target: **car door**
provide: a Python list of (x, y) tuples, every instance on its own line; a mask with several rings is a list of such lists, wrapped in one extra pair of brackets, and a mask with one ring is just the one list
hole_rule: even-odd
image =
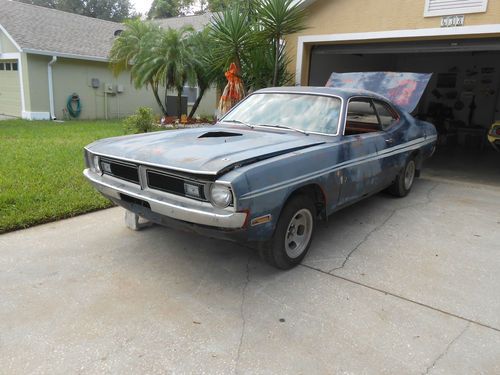
[(385, 148), (385, 142), (384, 135), (377, 112), (371, 98), (365, 97), (354, 97), (349, 100), (346, 111), (346, 117), (342, 142), (342, 160), (341, 179), (342, 183), (339, 201), (339, 205), (344, 205), (368, 195), (376, 191), (383, 186), (386, 177), (377, 153)]
[(373, 99), (373, 103), (378, 116), (378, 119), (381, 126), (381, 132), (384, 142), (377, 142), (377, 151), (379, 155), (382, 172), (379, 180), (382, 188), (391, 184), (398, 173), (399, 173), (400, 165), (398, 149), (403, 142), (401, 131), (401, 120), (396, 110), (394, 110), (390, 104), (381, 100)]

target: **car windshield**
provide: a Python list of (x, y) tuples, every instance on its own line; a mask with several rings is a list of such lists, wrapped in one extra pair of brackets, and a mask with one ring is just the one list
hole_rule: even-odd
[(224, 122), (229, 122), (251, 126), (264, 126), (285, 127), (308, 133), (312, 132), (330, 134), (337, 134), (339, 123), (339, 119), (341, 108), (341, 100), (335, 97), (307, 94), (281, 93), (258, 93), (252, 95), (234, 109), (221, 120)]

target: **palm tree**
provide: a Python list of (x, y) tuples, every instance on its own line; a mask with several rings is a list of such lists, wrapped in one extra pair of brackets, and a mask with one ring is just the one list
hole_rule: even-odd
[[(191, 41), (191, 36), (193, 32), (192, 27), (184, 27), (178, 30), (170, 28), (166, 30), (162, 30), (158, 39), (153, 40), (147, 49), (142, 50), (138, 58), (141, 62), (138, 67), (136, 72), (142, 84), (151, 77), (162, 84), (168, 89), (176, 89), (178, 100), (177, 104), (179, 119), (182, 115), (181, 100), (184, 84), (187, 82), (193, 86), (196, 82), (196, 77), (194, 64), (193, 47)], [(165, 101), (166, 103), (167, 90), (165, 92)]]
[(146, 78), (138, 76), (137, 73), (141, 65), (141, 61), (139, 57), (143, 54), (143, 50), (152, 44), (152, 41), (157, 39), (161, 29), (156, 25), (149, 22), (143, 22), (139, 19), (125, 21), (126, 28), (114, 42), (110, 54), (110, 62), (112, 70), (115, 76), (126, 70), (131, 70), (131, 80), (136, 88), (140, 88), (144, 85), (151, 87), (153, 94), (158, 105), (164, 114), (166, 114), (166, 108), (161, 101), (158, 93), (159, 85), (159, 81), (152, 75)]
[(206, 91), (210, 86), (219, 81), (226, 80), (213, 52), (216, 46), (209, 34), (211, 29), (206, 28), (205, 29), (193, 35), (191, 41), (195, 58), (194, 63), (194, 67), (198, 89), (198, 95), (189, 114), (189, 117), (193, 117)]
[[(292, 84), (293, 76), (287, 70), (289, 60), (283, 51), (280, 51), (278, 65), (278, 83), (273, 85), (273, 80), (275, 56), (272, 44), (268, 42), (269, 43), (263, 43), (251, 49), (245, 56), (242, 72), (242, 77), (246, 87), (247, 91), (252, 91), (271, 86), (284, 86)], [(284, 50), (284, 45), (280, 45), (280, 49)]]
[(300, 6), (300, 3), (295, 0), (263, 0), (257, 4), (256, 12), (259, 22), (262, 27), (261, 33), (264, 38), (272, 40), (273, 44), (273, 49), (275, 56), (274, 63), (273, 86), (277, 86), (279, 79), (279, 69), (280, 53), (282, 53), (281, 43), (284, 36), (298, 32), (305, 29), (305, 19), (307, 14), (304, 8)]
[(235, 7), (220, 13), (215, 13), (210, 26), (210, 36), (214, 42), (214, 58), (219, 62), (222, 69), (226, 69), (233, 61), (236, 65), (241, 71), (243, 57), (246, 51), (250, 50), (255, 44), (255, 38), (252, 32), (252, 27), (247, 11), (241, 11), (239, 7)]

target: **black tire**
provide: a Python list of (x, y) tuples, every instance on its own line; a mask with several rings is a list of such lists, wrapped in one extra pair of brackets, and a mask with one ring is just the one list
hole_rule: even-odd
[[(305, 195), (297, 195), (290, 200), (283, 209), (278, 221), (273, 238), (268, 243), (262, 244), (259, 250), (260, 255), (263, 260), (274, 267), (284, 270), (290, 269), (301, 263), (308, 251), (311, 245), (316, 224), (316, 209), (312, 199)], [(293, 240), (297, 238), (297, 243)], [(295, 250), (298, 254), (293, 254)], [(292, 247), (295, 242), (295, 248)]]
[[(415, 180), (417, 176), (416, 162), (415, 157), (410, 157), (406, 163), (405, 166), (396, 178), (393, 184), (389, 187), (388, 191), (393, 195), (399, 197), (404, 197), (408, 195), (412, 188)], [(407, 181), (410, 177), (411, 181)]]

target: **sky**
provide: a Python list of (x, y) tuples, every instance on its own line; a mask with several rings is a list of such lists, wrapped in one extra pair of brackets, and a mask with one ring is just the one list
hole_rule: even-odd
[(132, 0), (132, 2), (134, 6), (136, 11), (143, 14), (148, 12), (152, 2), (152, 0)]

